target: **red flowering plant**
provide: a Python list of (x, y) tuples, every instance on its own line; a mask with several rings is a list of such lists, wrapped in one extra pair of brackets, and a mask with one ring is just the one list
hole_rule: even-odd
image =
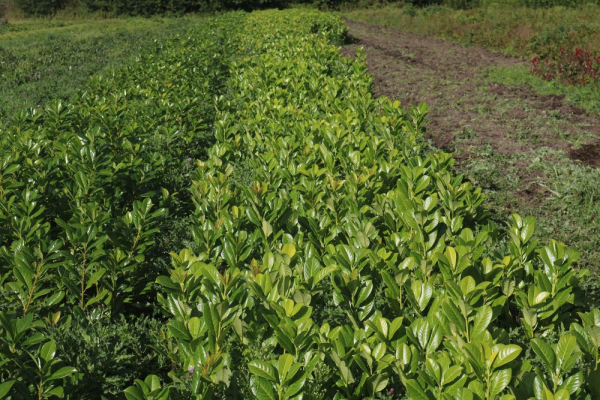
[(557, 59), (542, 59), (539, 57), (534, 57), (531, 61), (531, 72), (545, 80), (558, 80), (565, 84), (578, 85), (585, 85), (598, 82), (600, 73), (600, 56), (596, 56), (591, 52), (587, 52), (577, 47), (573, 52), (562, 48)]

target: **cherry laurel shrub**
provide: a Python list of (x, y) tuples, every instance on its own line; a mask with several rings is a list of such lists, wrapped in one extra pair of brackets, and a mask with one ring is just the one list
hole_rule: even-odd
[(485, 213), (482, 191), (454, 174), (452, 157), (429, 149), (421, 138), (428, 111), (424, 104), (407, 108), (385, 98), (374, 98), (363, 54), (347, 60), (332, 43), (342, 43), (347, 28), (336, 15), (299, 10), (223, 14), (207, 18), (191, 31), (161, 42), (138, 62), (94, 79), (76, 101), (16, 113), (0, 130), (0, 398), (19, 399), (86, 396), (86, 382), (97, 384), (107, 397), (122, 390), (127, 399), (253, 398), (264, 399), (530, 399), (599, 398), (600, 312), (585, 307), (577, 288), (589, 272), (575, 268), (579, 253), (555, 241), (536, 238), (534, 218), (513, 215), (507, 227), (496, 226)]
[(514, 214), (505, 230), (493, 224), (484, 212), (482, 191), (452, 173), (453, 159), (447, 154), (428, 151), (421, 140), (427, 107), (401, 108), (399, 103), (370, 95), (372, 81), (360, 52), (354, 61), (343, 58), (332, 44), (346, 30), (336, 17), (309, 11), (250, 13), (239, 26), (238, 55), (231, 65), (227, 95), (216, 99), (215, 144), (193, 174), (191, 191), (194, 204), (191, 246), (172, 255), (172, 268), (156, 280), (164, 291), (157, 296), (167, 321), (167, 335), (173, 343), (168, 353), (175, 367), (167, 377), (143, 376), (124, 392), (129, 399), (148, 398), (368, 399), (373, 398), (456, 399), (592, 398), (598, 395), (600, 313), (583, 307), (576, 289), (589, 272), (575, 269), (579, 253), (555, 241), (541, 241), (535, 237), (535, 219)]
[[(107, 397), (132, 384), (135, 373), (131, 370), (106, 370), (120, 345), (119, 361), (124, 365), (137, 358), (146, 374), (161, 351), (147, 335), (138, 334), (144, 325), (153, 330), (159, 324), (145, 323), (147, 317), (156, 317), (157, 277), (167, 272), (171, 251), (179, 251), (191, 237), (187, 224), (193, 205), (188, 190), (195, 161), (206, 154), (204, 148), (211, 143), (214, 108), (211, 102), (223, 91), (235, 37), (233, 33), (242, 15), (234, 13), (222, 17), (218, 25), (210, 17), (192, 31), (157, 41), (155, 47), (136, 62), (92, 79), (73, 102), (52, 101), (47, 105), (12, 113), (0, 126), (0, 398), (22, 399), (70, 396), (80, 398), (93, 381)], [(68, 336), (74, 331), (104, 343), (91, 343)], [(90, 326), (85, 320), (99, 313), (103, 316), (98, 325)], [(109, 331), (123, 335), (120, 343)]]

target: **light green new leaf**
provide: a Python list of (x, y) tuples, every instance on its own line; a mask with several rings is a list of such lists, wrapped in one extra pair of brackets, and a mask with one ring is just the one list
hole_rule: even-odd
[(377, 361), (378, 361), (386, 354), (387, 348), (385, 344), (386, 343), (381, 342), (373, 349), (372, 354), (373, 358)]
[(456, 305), (447, 300), (442, 307), (443, 311), (446, 316), (450, 321), (460, 332), (463, 332), (466, 326), (466, 322), (464, 317)]
[(286, 380), (287, 375), (294, 362), (294, 357), (289, 354), (286, 353), (281, 355), (278, 360), (278, 371), (281, 382), (285, 382)]
[(48, 379), (49, 380), (55, 380), (64, 378), (78, 371), (73, 367), (62, 367), (51, 375)]
[(144, 400), (144, 396), (142, 392), (137, 387), (133, 386), (131, 386), (124, 390), (124, 394), (125, 394), (127, 400)]
[(148, 387), (150, 391), (151, 392), (158, 391), (161, 387), (160, 380), (158, 376), (154, 375), (148, 375), (144, 381), (144, 382)]
[(570, 396), (568, 391), (564, 389), (559, 389), (554, 395), (554, 400), (570, 400)]
[(169, 296), (167, 300), (168, 305), (170, 313), (173, 315), (178, 319), (181, 320), (185, 320), (187, 316), (187, 312), (185, 304), (171, 296)]
[(457, 255), (456, 251), (453, 247), (447, 246), (449, 247), (446, 247), (445, 255), (449, 263), (451, 268), (454, 270), (456, 269), (457, 261)]
[(86, 290), (90, 288), (102, 278), (106, 271), (106, 269), (105, 268), (101, 268), (93, 274), (89, 279), (86, 285)]
[(443, 370), (443, 379), (445, 384), (447, 384), (451, 383), (457, 378), (461, 375), (463, 368), (460, 366), (455, 365)]
[(559, 367), (564, 366), (565, 362), (569, 359), (575, 350), (577, 346), (577, 340), (573, 335), (567, 334), (562, 336), (556, 346), (556, 355)]
[(54, 340), (51, 340), (43, 345), (40, 352), (40, 356), (43, 360), (47, 362), (53, 359), (55, 355), (56, 351), (56, 344)]
[(478, 340), (486, 330), (490, 323), (492, 318), (493, 312), (492, 308), (484, 304), (478, 311), (475, 317), (473, 329), (472, 329), (470, 334), (471, 340)]
[(473, 400), (474, 396), (472, 391), (469, 389), (464, 387), (459, 389), (454, 393), (454, 400)]
[(554, 396), (552, 393), (546, 386), (542, 379), (538, 376), (534, 377), (534, 382), (533, 386), (535, 398), (537, 400), (554, 400)]
[(518, 345), (498, 345), (499, 347), (497, 356), (493, 364), (494, 369), (497, 369), (504, 365), (509, 363), (518, 357), (522, 350)]
[(411, 379), (406, 381), (406, 388), (411, 400), (431, 400), (430, 398), (422, 388), (418, 382), (415, 380)]
[(570, 394), (574, 394), (581, 388), (584, 383), (584, 378), (583, 373), (580, 371), (575, 374), (571, 376), (564, 380), (564, 381), (560, 387), (560, 389), (566, 389)]
[(296, 253), (296, 248), (294, 244), (292, 243), (288, 243), (284, 245), (283, 246), (281, 252), (284, 254), (288, 255), (291, 258), (293, 258)]
[(192, 340), (192, 338), (189, 333), (187, 328), (186, 328), (184, 323), (178, 320), (171, 320), (168, 324), (168, 329), (172, 336), (179, 341), (184, 341), (188, 342)]
[(354, 379), (350, 370), (346, 365), (345, 361), (341, 361), (338, 365), (339, 370), (340, 372), (340, 376), (344, 382), (347, 387), (353, 383), (354, 383)]
[(258, 377), (253, 377), (252, 382), (252, 390), (254, 395), (255, 395), (257, 400), (276, 400), (277, 398), (275, 391), (273, 389), (272, 384), (268, 380)]
[(366, 286), (363, 287), (360, 291), (358, 299), (356, 303), (357, 306), (362, 306), (364, 302), (368, 299), (372, 292), (374, 287), (373, 282), (369, 280), (370, 281), (366, 281)]
[(201, 328), (201, 323), (199, 318), (197, 317), (193, 317), (189, 320), (188, 325), (188, 330), (194, 340), (200, 336)]
[(45, 398), (49, 398), (53, 396), (55, 396), (59, 398), (63, 398), (64, 396), (64, 388), (61, 386), (58, 386), (54, 387), (48, 387), (48, 389), (44, 391), (44, 396)]
[(273, 229), (271, 225), (267, 220), (263, 219), (262, 222), (262, 231), (265, 237), (267, 238), (273, 233)]
[(299, 393), (302, 389), (303, 388), (307, 378), (306, 374), (303, 374), (298, 376), (298, 377), (294, 382), (289, 385), (285, 393), (285, 398), (291, 398)]

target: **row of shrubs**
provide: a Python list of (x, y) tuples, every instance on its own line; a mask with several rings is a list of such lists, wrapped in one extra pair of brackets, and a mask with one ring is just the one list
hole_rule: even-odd
[(227, 79), (235, 29), (242, 15), (229, 14), (230, 25), (205, 19), (195, 31), (169, 40), (158, 40), (136, 63), (92, 80), (76, 99), (69, 103), (54, 101), (45, 106), (11, 114), (0, 128), (0, 398), (25, 399), (64, 396), (79, 399), (121, 396), (123, 389), (142, 373), (168, 371), (170, 364), (149, 346), (161, 343), (160, 331), (162, 324), (156, 317), (156, 277), (164, 273), (170, 262), (168, 252), (180, 249), (191, 236), (186, 222), (193, 207), (189, 192), (193, 160), (206, 158), (206, 149), (213, 141), (214, 98), (222, 94)]
[(484, 213), (482, 192), (452, 173), (453, 159), (447, 154), (426, 151), (421, 136), (427, 110), (423, 105), (406, 110), (384, 98), (371, 97), (372, 80), (360, 53), (355, 61), (344, 59), (329, 42), (342, 40), (344, 29), (339, 20), (310, 11), (264, 12), (248, 16), (238, 38), (240, 54), (231, 66), (228, 95), (218, 99), (214, 130), (216, 142), (205, 161), (198, 162), (191, 187), (194, 205), (191, 246), (173, 255), (170, 273), (157, 279), (164, 292), (157, 299), (168, 318), (166, 340), (174, 367), (167, 378), (150, 375), (125, 391), (129, 399), (159, 398), (356, 399), (391, 398), (432, 399), (547, 399), (596, 398), (599, 394), (600, 311), (590, 311), (578, 288), (589, 272), (575, 269), (578, 253), (555, 241), (541, 242), (534, 238), (535, 220), (514, 215), (507, 231), (493, 224)]

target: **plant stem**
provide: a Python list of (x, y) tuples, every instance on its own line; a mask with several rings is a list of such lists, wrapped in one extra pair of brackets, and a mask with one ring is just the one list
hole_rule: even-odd
[(83, 253), (82, 270), (82, 272), (80, 284), (81, 295), (80, 300), (80, 306), (83, 311), (84, 307), (84, 302), (85, 282), (86, 269), (87, 257), (87, 249), (86, 247)]
[(25, 315), (28, 311), (30, 306), (33, 299), (33, 295), (35, 291), (38, 280), (41, 273), (41, 269), (43, 265), (43, 262), (38, 264), (39, 263), (35, 262), (36, 272), (31, 290), (30, 290), (27, 303), (24, 309), (24, 313)]

